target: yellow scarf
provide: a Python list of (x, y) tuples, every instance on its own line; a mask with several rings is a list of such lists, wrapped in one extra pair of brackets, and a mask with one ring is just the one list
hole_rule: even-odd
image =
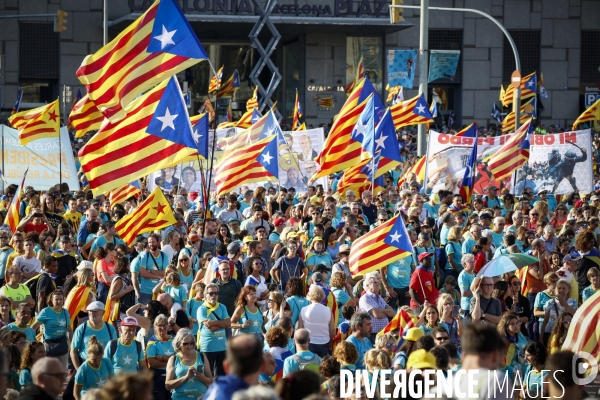
[[(205, 306), (207, 309), (207, 317), (209, 317), (211, 313), (215, 312), (219, 307), (220, 305), (217, 301), (214, 306), (211, 306), (208, 302), (204, 301), (203, 306)], [(200, 320), (199, 322), (201, 322)]]

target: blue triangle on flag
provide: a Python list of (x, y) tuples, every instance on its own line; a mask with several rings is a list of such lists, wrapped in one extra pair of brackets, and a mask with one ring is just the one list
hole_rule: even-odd
[(366, 100), (369, 95), (373, 94), (375, 122), (377, 124), (382, 117), (385, 111), (385, 106), (381, 100), (376, 90), (369, 79), (365, 76), (363, 86), (361, 92), (359, 96), (358, 104), (360, 104)]
[(398, 215), (396, 221), (390, 229), (384, 240), (384, 243), (397, 248), (401, 250), (412, 252), (412, 245), (410, 239), (403, 221), (402, 217)]
[(260, 112), (256, 107), (255, 109), (254, 107), (253, 112), (251, 119), (251, 123), (254, 124), (261, 118), (262, 118), (262, 114)]
[(150, 42), (146, 50), (151, 53), (158, 52), (163, 52), (189, 58), (202, 59), (208, 59), (208, 56), (176, 0), (160, 0), (156, 13), (152, 29)]
[(234, 70), (232, 86), (235, 88), (239, 88), (240, 86), (240, 81), (239, 74), (237, 70), (238, 69)]
[(279, 167), (278, 158), (277, 137), (273, 137), (271, 141), (267, 144), (262, 152), (258, 155), (257, 160), (269, 173), (276, 178), (280, 178), (278, 176)]
[(176, 77), (172, 77), (167, 84), (159, 101), (146, 131), (148, 133), (190, 148), (196, 149), (196, 143), (193, 138), (191, 126), (180, 88), (175, 78)]
[(433, 119), (433, 118), (429, 110), (429, 108), (427, 104), (423, 94), (421, 94), (421, 95), (417, 100), (414, 107), (413, 112), (418, 115), (428, 118)]
[(208, 143), (209, 127), (208, 114), (206, 113), (203, 117), (198, 120), (192, 127), (192, 136), (199, 154), (205, 158), (208, 158)]
[(355, 126), (352, 132), (351, 137), (356, 140), (361, 142), (364, 149), (374, 156), (375, 150), (374, 134), (375, 129), (374, 114), (374, 103), (373, 96), (371, 96), (368, 101)]
[(393, 120), (389, 108), (388, 108), (377, 126), (375, 130), (375, 152), (380, 152), (381, 156), (395, 161), (402, 162), (402, 158), (400, 154), (400, 146), (397, 137)]
[(137, 188), (137, 189), (141, 190), (140, 180), (136, 180), (129, 183), (129, 185), (130, 185)]

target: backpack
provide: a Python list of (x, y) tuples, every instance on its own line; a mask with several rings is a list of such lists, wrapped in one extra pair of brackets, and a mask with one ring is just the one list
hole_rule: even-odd
[[(116, 352), (118, 345), (118, 339), (114, 339), (109, 342), (110, 350), (110, 358), (112, 361), (112, 358)], [(139, 357), (141, 353), (143, 356), (142, 346), (140, 342), (136, 340), (133, 341), (136, 343), (137, 357), (136, 361), (138, 361), (140, 357)]]
[[(36, 310), (37, 304), (37, 287), (39, 280), (42, 276), (44, 274), (40, 273), (26, 281), (24, 285), (29, 289), (32, 298), (35, 304), (33, 309)], [(52, 279), (48, 276), (48, 277), (52, 282), (54, 286), (55, 290), (56, 289), (56, 285)]]
[(313, 354), (313, 358), (309, 360), (306, 360), (301, 358), (296, 354), (292, 355), (297, 363), (298, 363), (300, 370), (306, 370), (314, 372), (319, 375), (319, 357), (315, 354)]
[[(130, 291), (122, 297), (120, 298), (119, 303), (119, 311), (122, 313), (126, 313), (127, 310), (132, 307), (136, 304), (135, 299), (135, 291)], [(125, 284), (125, 282), (121, 276), (118, 276), (123, 280), (123, 284)]]

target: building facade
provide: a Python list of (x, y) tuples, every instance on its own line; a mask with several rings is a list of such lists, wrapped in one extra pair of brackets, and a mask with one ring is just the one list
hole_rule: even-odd
[[(365, 71), (384, 100), (387, 79), (386, 52), (395, 49), (419, 49), (419, 11), (404, 9), (404, 22), (394, 25), (389, 22), (388, 0), (279, 0), (271, 18), (282, 37), (271, 58), (283, 77), (274, 95), (284, 120), (289, 124), (297, 89), (307, 124), (329, 123), (341, 107), (346, 97), (345, 88), (354, 78), (358, 62), (362, 57)], [(594, 96), (599, 96), (600, 68), (600, 0), (430, 0), (430, 6), (476, 8), (491, 15), (503, 23), (515, 40), (520, 56), (523, 76), (534, 71), (541, 72), (548, 97), (539, 99), (544, 108), (539, 115), (542, 123), (569, 126)], [(22, 106), (27, 107), (50, 101), (65, 92), (65, 108), (68, 113), (77, 90), (86, 92), (74, 74), (84, 57), (100, 48), (103, 40), (103, 0), (0, 0), (0, 16), (19, 15), (19, 19), (3, 19), (0, 24), (1, 90), (2, 118), (9, 115), (17, 96), (18, 85), (24, 90)], [(442, 79), (429, 84), (428, 101), (435, 95), (440, 102), (440, 113), (446, 117), (453, 111), (457, 126), (475, 121), (481, 124), (494, 122), (490, 115), (494, 101), (498, 102), (500, 84), (507, 84), (515, 67), (513, 53), (502, 33), (491, 21), (472, 13), (432, 11), (429, 20), (429, 48), (433, 50), (462, 50), (455, 80)], [(232, 111), (238, 115), (245, 109), (245, 101), (252, 93), (249, 76), (260, 57), (247, 36), (258, 19), (251, 0), (178, 0), (210, 57), (214, 69), (224, 66), (224, 80), (237, 68), (242, 84), (231, 100)], [(148, 7), (151, 0), (107, 0), (108, 39), (112, 39)], [(202, 62), (178, 76), (191, 93), (193, 115), (206, 98), (209, 80), (214, 72), (207, 62)], [(26, 18), (27, 14), (55, 14), (60, 8), (68, 13), (66, 32), (54, 33), (53, 18)], [(259, 77), (264, 86), (268, 86), (271, 75), (265, 67)], [(419, 67), (414, 88), (405, 90), (405, 99), (417, 94)], [(264, 45), (272, 36), (265, 27), (259, 36)]]

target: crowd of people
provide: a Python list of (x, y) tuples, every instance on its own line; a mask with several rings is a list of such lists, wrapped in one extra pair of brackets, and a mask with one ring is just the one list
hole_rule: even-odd
[[(599, 217), (600, 197), (594, 193), (576, 193), (560, 197), (527, 188), (520, 198), (493, 186), (470, 202), (449, 190), (431, 193), (405, 171), (415, 161), (411, 136), (402, 137), (407, 163), (385, 175), (387, 187), (375, 195), (370, 191), (335, 193), (339, 177), (331, 175), (327, 186), (315, 185), (304, 191), (277, 186), (242, 187), (238, 192), (212, 197), (206, 210), (199, 194), (176, 186), (166, 194), (177, 222), (167, 228), (140, 236), (129, 246), (119, 236), (115, 224), (136, 208), (148, 192), (113, 205), (108, 198), (58, 185), (42, 192), (28, 186), (20, 193), (20, 222), (15, 233), (6, 226), (0, 228), (0, 365), (10, 399), (104, 399), (115, 398), (140, 399), (291, 399), (340, 397), (340, 371), (367, 371), (370, 380), (375, 370), (428, 369), (447, 371), (478, 369), (508, 375), (534, 399), (562, 384), (577, 399), (585, 394), (566, 374), (548, 378), (542, 370), (572, 370), (570, 353), (561, 350), (575, 311), (600, 289)], [(396, 215), (403, 217), (414, 254), (361, 277), (351, 275), (349, 253), (357, 239)], [(498, 276), (477, 278), (477, 273), (492, 259), (523, 252), (539, 260), (520, 270)], [(10, 184), (0, 202), (0, 211), (6, 213), (18, 189)], [(389, 322), (401, 313), (409, 318), (401, 329), (387, 329)]]

